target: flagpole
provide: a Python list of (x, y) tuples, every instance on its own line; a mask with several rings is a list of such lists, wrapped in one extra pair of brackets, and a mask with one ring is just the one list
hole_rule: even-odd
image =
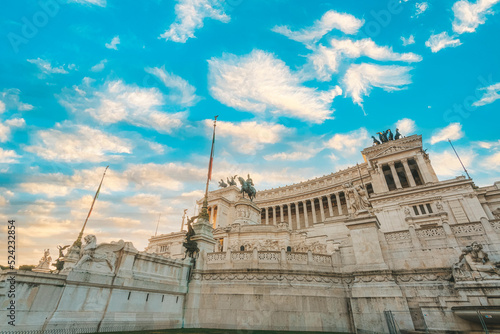
[(98, 195), (105, 176), (106, 172), (109, 167), (110, 166), (107, 166), (104, 172), (100, 183), (95, 195), (88, 214), (84, 224), (81, 230), (77, 239), (73, 244), (73, 246), (76, 246), (81, 247), (81, 241), (86, 225), (91, 213)]
[(462, 160), (461, 160), (450, 139), (448, 139), (449, 142), (457, 157), (466, 174), (469, 180), (470, 178), (471, 180), (471, 178), (466, 168), (462, 162)]
[(209, 219), (208, 210), (208, 193), (209, 183), (211, 179), (212, 170), (213, 164), (214, 146), (215, 140), (215, 135), (216, 123), (218, 116), (218, 115), (214, 117), (213, 132), (213, 137), (210, 156), (206, 186), (203, 204), (201, 212), (198, 217), (202, 220), (207, 220)]

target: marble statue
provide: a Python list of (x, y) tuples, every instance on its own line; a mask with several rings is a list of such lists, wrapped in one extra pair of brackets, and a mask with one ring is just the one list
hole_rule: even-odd
[(455, 281), (486, 279), (500, 279), (500, 263), (494, 263), (490, 261), (487, 253), (483, 250), (483, 246), (477, 242), (473, 242), (470, 246), (467, 246), (463, 249), (458, 262), (453, 265), (452, 270)]
[(40, 259), (39, 263), (35, 269), (37, 269), (34, 271), (50, 271), (50, 267), (52, 259), (50, 255), (50, 250), (45, 248), (43, 257)]
[(350, 210), (356, 215), (362, 212), (367, 211), (371, 206), (370, 202), (369, 202), (367, 193), (364, 187), (360, 185), (355, 186), (349, 182), (344, 185), (345, 194), (349, 200)]
[(114, 273), (117, 257), (114, 253), (120, 250), (124, 247), (124, 243), (123, 239), (118, 242), (109, 244), (105, 243), (98, 245), (97, 244), (95, 235), (87, 235), (84, 239), (85, 242), (80, 259), (78, 261), (75, 266), (75, 268), (80, 268), (87, 262), (94, 262), (96, 263), (105, 262), (110, 271)]

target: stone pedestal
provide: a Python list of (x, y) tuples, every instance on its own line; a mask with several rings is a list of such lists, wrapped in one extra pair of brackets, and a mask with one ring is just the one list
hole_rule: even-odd
[(207, 253), (210, 253), (214, 251), (214, 246), (216, 242), (213, 236), (213, 229), (208, 220), (204, 219), (200, 219), (192, 225), (195, 235), (190, 240), (196, 241), (200, 252), (203, 250)]
[(380, 226), (380, 224), (376, 216), (367, 214), (346, 220), (346, 227), (350, 230), (356, 262), (357, 270), (380, 270), (389, 269), (383, 258), (382, 252), (378, 235)]
[(233, 223), (236, 223), (242, 225), (257, 225), (261, 223), (261, 209), (247, 198), (241, 198), (235, 203), (236, 218)]

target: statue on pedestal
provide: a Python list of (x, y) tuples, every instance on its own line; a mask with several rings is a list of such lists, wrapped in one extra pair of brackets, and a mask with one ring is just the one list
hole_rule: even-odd
[(183, 244), (183, 246), (186, 250), (186, 254), (185, 252), (186, 257), (190, 257), (193, 258), (199, 252), (199, 248), (198, 247), (197, 242), (191, 239), (195, 234), (195, 232), (192, 226), (193, 221), (199, 217), (195, 216), (188, 219), (187, 223), (188, 231), (186, 234), (186, 240)]
[(494, 263), (490, 261), (487, 253), (483, 250), (483, 246), (477, 242), (473, 242), (471, 245), (464, 248), (458, 262), (453, 265), (452, 270), (455, 281), (478, 280), (491, 279), (500, 280), (500, 262)]
[(362, 212), (366, 212), (372, 207), (368, 199), (368, 195), (364, 187), (360, 185), (355, 186), (351, 183), (346, 183), (344, 186), (346, 196), (349, 200), (350, 210), (356, 215)]
[(248, 195), (250, 200), (253, 201), (253, 198), (254, 200), (256, 194), (256, 190), (254, 186), (253, 181), (248, 173), (248, 178), (249, 179), (245, 180), (241, 177), (238, 178), (239, 181), (241, 185), (241, 191), (240, 191), (243, 195), (243, 199), (245, 193)]

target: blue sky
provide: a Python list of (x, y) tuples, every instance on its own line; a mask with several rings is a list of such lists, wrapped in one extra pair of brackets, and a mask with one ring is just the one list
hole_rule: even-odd
[(20, 264), (36, 263), (46, 247), (56, 256), (56, 246), (73, 243), (84, 220), (105, 166), (110, 166), (86, 232), (96, 234), (99, 242), (124, 238), (142, 250), (155, 230), (160, 213), (159, 233), (178, 231), (185, 207), (191, 215), (197, 198), (202, 197), (207, 168), (213, 117), (219, 114), (212, 189), (217, 189), (217, 180), (235, 174), (251, 174), (258, 190), (281, 186), (320, 176), (362, 162), (361, 150), (372, 143), (370, 136), (381, 130), (398, 127), (404, 135), (421, 134), (440, 180), (464, 174), (446, 139), (451, 138), (477, 185), (488, 185), (500, 179), (500, 141), (498, 136), (500, 87), (499, 44), (495, 42), (500, 29), (499, 0), (457, 1), (347, 1), (179, 0), (173, 1), (83, 0), (10, 1), (0, 14), (0, 196), (0, 215), (5, 233), (7, 220), (16, 219), (18, 226)]

